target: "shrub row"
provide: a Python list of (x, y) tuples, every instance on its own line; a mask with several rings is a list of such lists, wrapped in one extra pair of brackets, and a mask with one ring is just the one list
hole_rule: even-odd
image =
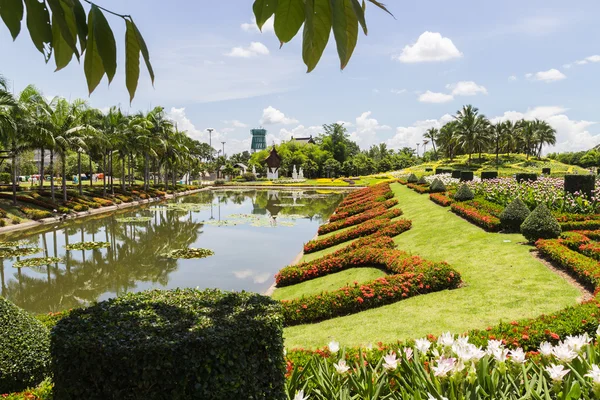
[[(357, 203), (358, 202), (363, 202), (367, 200), (373, 200), (381, 196), (389, 195), (391, 191), (388, 183), (381, 183), (367, 188), (361, 189), (350, 194), (338, 205), (337, 210), (342, 212), (347, 207)], [(392, 195), (393, 198), (393, 192)]]
[(484, 210), (478, 208), (468, 202), (456, 202), (451, 204), (451, 209), (454, 213), (487, 230), (488, 231), (495, 232), (499, 231), (501, 226), (499, 218), (492, 215)]
[(425, 186), (422, 184), (416, 184), (410, 183), (406, 186), (411, 189), (412, 189), (418, 193), (421, 194), (429, 193), (429, 186)]
[[(384, 204), (373, 209), (368, 210), (360, 214), (355, 215), (347, 218), (330, 223), (325, 224), (320, 226), (318, 230), (318, 234), (321, 235), (335, 231), (340, 229), (359, 224), (374, 218), (384, 215), (388, 214), (388, 210)], [(393, 210), (399, 210), (394, 213), (398, 216), (402, 214), (402, 211), (398, 209)], [(391, 203), (384, 203), (387, 205), (392, 204)], [(392, 216), (387, 218), (393, 218)]]
[(560, 228), (561, 226), (562, 231), (589, 230), (595, 230), (600, 229), (600, 219), (596, 220), (592, 220), (572, 221), (559, 222)]
[(348, 211), (338, 212), (330, 216), (330, 222), (335, 222), (366, 211), (368, 210), (382, 205), (386, 208), (390, 208), (398, 204), (398, 200), (393, 198), (383, 201), (369, 201), (355, 204), (351, 209), (345, 209)]
[(53, 213), (52, 213), (48, 211), (30, 208), (22, 206), (21, 205), (20, 209), (26, 216), (28, 218), (32, 220), (39, 220), (44, 218), (48, 218), (53, 216)]
[(364, 283), (355, 282), (353, 286), (346, 286), (330, 292), (324, 292), (320, 294), (282, 301), (284, 320), (285, 325), (289, 326), (319, 321), (362, 311), (399, 301), (416, 295), (458, 287), (461, 281), (460, 274), (454, 270), (446, 263), (434, 263), (398, 250), (365, 248), (346, 254), (345, 261), (348, 267), (377, 266), (395, 274), (383, 277)]
[(444, 193), (431, 193), (429, 196), (430, 200), (444, 207), (449, 207), (452, 203), (452, 199), (451, 199)]
[[(49, 210), (53, 210), (59, 207), (58, 205), (49, 201), (40, 200), (32, 198), (27, 196), (17, 195), (16, 200), (21, 202), (35, 205)], [(13, 198), (12, 194), (4, 193), (0, 193), (0, 198), (9, 199)]]

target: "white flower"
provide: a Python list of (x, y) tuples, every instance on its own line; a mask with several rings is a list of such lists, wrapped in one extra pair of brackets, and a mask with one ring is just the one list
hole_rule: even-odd
[(585, 377), (589, 377), (593, 379), (594, 384), (600, 384), (600, 369), (597, 365), (593, 364), (592, 363), (592, 368), (588, 374), (585, 374)]
[(526, 361), (525, 353), (522, 348), (517, 348), (517, 349), (510, 351), (511, 361), (515, 363), (522, 364), (524, 364)]
[(469, 344), (468, 339), (469, 341), (469, 337), (467, 336), (462, 336), (458, 338), (457, 337), (456, 342), (460, 345), (465, 346)]
[[(436, 397), (435, 397), (429, 393), (428, 394), (428, 399), (426, 400), (440, 400)], [(441, 396), (441, 400), (447, 400), (449, 399), (443, 396)]]
[(565, 343), (566, 344), (576, 352), (580, 352), (582, 348), (591, 342), (591, 338), (587, 335), (587, 333), (582, 334), (584, 335), (572, 336), (567, 336)]
[(561, 382), (563, 380), (564, 376), (568, 374), (570, 370), (565, 370), (564, 366), (562, 365), (556, 365), (552, 364), (550, 365), (545, 368), (548, 373), (553, 381), (557, 382)]
[(552, 352), (555, 357), (560, 361), (566, 363), (570, 362), (578, 356), (576, 352), (567, 344), (562, 342), (553, 348)]
[(438, 339), (438, 343), (445, 347), (451, 347), (454, 342), (454, 337), (450, 332), (446, 332), (441, 335)]
[(408, 347), (407, 347), (403, 349), (405, 356), (407, 360), (411, 360), (413, 356), (413, 349)]
[(600, 336), (600, 324), (597, 329), (596, 334), (597, 337)]
[(553, 349), (553, 347), (551, 343), (547, 342), (542, 342), (540, 345), (539, 350), (540, 354), (544, 356), (548, 356), (552, 355)]
[(384, 360), (383, 367), (388, 370), (394, 370), (397, 368), (398, 362), (399, 361), (396, 357), (396, 353), (391, 353), (385, 356), (384, 355)]
[(305, 398), (304, 393), (304, 392), (305, 391), (301, 390), (297, 392), (293, 400), (308, 400), (308, 394)]
[(415, 346), (418, 351), (424, 354), (428, 351), (431, 345), (431, 342), (428, 340), (424, 338), (423, 339), (419, 339), (415, 340)]
[(487, 349), (487, 353), (491, 355), (495, 350), (500, 349), (504, 347), (501, 341), (495, 340), (489, 340), (488, 343)]
[(493, 349), (491, 354), (496, 361), (499, 362), (505, 362), (507, 358), (509, 351), (508, 349), (500, 348), (497, 348)]
[(331, 353), (336, 353), (339, 351), (340, 347), (339, 342), (335, 341), (331, 341), (328, 345), (328, 347)]
[(432, 369), (436, 377), (444, 377), (455, 368), (456, 360), (457, 359), (451, 358), (440, 357), (437, 361), (437, 366), (433, 366)]
[(343, 374), (347, 372), (350, 368), (351, 367), (347, 366), (346, 361), (342, 359), (337, 363), (338, 364), (334, 363), (334, 366), (336, 370), (339, 374)]
[(483, 357), (485, 353), (482, 349), (472, 344), (468, 343), (462, 345), (457, 342), (452, 347), (453, 351), (459, 359), (465, 362), (473, 361), (477, 361)]

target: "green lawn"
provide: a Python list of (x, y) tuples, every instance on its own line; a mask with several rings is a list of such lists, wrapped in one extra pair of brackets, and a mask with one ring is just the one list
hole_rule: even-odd
[[(575, 303), (581, 293), (530, 255), (531, 246), (522, 244), (524, 238), (519, 234), (488, 233), (430, 201), (427, 195), (421, 195), (398, 184), (391, 185), (404, 212), (404, 217), (413, 221), (413, 228), (395, 238), (399, 248), (432, 260), (445, 260), (461, 273), (465, 286), (459, 289), (418, 296), (394, 304), (347, 316), (312, 324), (285, 328), (284, 333), (287, 348), (302, 347), (311, 348), (324, 346), (333, 338), (345, 345), (361, 345), (421, 337), (429, 333), (438, 334), (447, 331), (462, 333), (472, 328), (483, 328), (496, 324), (501, 320), (508, 321), (553, 312)], [(363, 269), (347, 270), (344, 275), (337, 274), (316, 279), (293, 287), (276, 289), (274, 298), (286, 298), (293, 295), (300, 295), (303, 288), (309, 294), (320, 288), (334, 287), (338, 284), (363, 279)], [(333, 250), (328, 249), (321, 252), (307, 255), (304, 259), (313, 259)]]

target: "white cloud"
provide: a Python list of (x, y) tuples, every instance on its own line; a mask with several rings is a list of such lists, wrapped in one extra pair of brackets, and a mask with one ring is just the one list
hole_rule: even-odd
[(337, 121), (338, 124), (342, 125), (346, 128), (352, 127), (355, 125), (352, 122), (340, 120), (341, 121)]
[(222, 122), (235, 128), (244, 128), (248, 127), (248, 125), (238, 120), (226, 120)]
[(453, 96), (448, 94), (436, 92), (431, 92), (429, 90), (419, 96), (419, 101), (425, 103), (445, 103), (454, 100)]
[(427, 31), (420, 35), (415, 44), (405, 46), (401, 54), (392, 58), (404, 63), (433, 62), (439, 62), (462, 57), (463, 55), (455, 46), (451, 39), (444, 37), (439, 33)]
[(297, 127), (290, 130), (283, 128), (280, 131), (278, 139), (281, 141), (286, 141), (290, 140), (292, 136), (296, 138), (301, 137), (307, 137), (311, 136), (315, 137), (323, 131), (323, 128), (320, 126), (312, 126), (306, 127), (303, 125), (298, 125)]
[(405, 127), (396, 127), (396, 134), (385, 142), (391, 149), (399, 149), (403, 147), (408, 147), (415, 148), (417, 143), (422, 143), (423, 135), (429, 128), (441, 128), (446, 123), (454, 119), (450, 114), (444, 114), (439, 120), (433, 119), (418, 121), (411, 126)]
[(407, 92), (407, 90), (405, 89), (390, 89), (390, 92), (394, 94), (402, 94)]
[(518, 80), (517, 76), (513, 75), (511, 75), (510, 77), (509, 75), (508, 81), (512, 81), (510, 82), (516, 81)]
[(235, 47), (231, 49), (231, 51), (225, 54), (230, 57), (243, 58), (249, 58), (262, 55), (268, 55), (270, 54), (269, 50), (263, 43), (259, 42), (251, 42), (250, 46), (246, 47)]
[(479, 94), (479, 93), (484, 94), (488, 94), (487, 90), (484, 86), (478, 85), (473, 81), (461, 81), (454, 84), (449, 84), (445, 87), (452, 90), (452, 96), (471, 96)]
[(541, 71), (534, 74), (530, 73), (526, 74), (526, 78), (550, 83), (550, 82), (554, 82), (566, 79), (566, 75), (560, 71), (556, 69), (551, 69), (547, 71)]
[(256, 271), (249, 269), (244, 269), (246, 270), (233, 271), (234, 276), (239, 279), (252, 278), (253, 282), (259, 284), (265, 283), (272, 275), (268, 273), (260, 273)]
[(583, 59), (575, 61), (575, 62), (569, 64), (565, 64), (563, 67), (569, 69), (567, 68), (571, 68), (574, 65), (583, 65), (591, 63), (596, 63), (600, 62), (600, 55), (593, 55)]
[(390, 130), (391, 126), (380, 124), (377, 119), (371, 117), (372, 111), (366, 111), (356, 118), (356, 130), (349, 134), (350, 140), (354, 141), (362, 148), (368, 148), (377, 141), (376, 138), (377, 132), (383, 130)]
[(269, 106), (263, 110), (263, 114), (261, 120), (260, 118), (260, 123), (264, 125), (277, 124), (282, 124), (287, 125), (299, 123), (297, 119), (286, 117), (284, 113), (277, 109), (271, 106)]
[[(252, 22), (248, 23), (242, 23), (241, 25), (241, 29), (247, 32), (255, 33), (259, 33), (261, 32), (258, 27), (256, 23), (256, 18), (252, 16)], [(263, 33), (268, 32), (274, 32), (274, 19), (275, 18), (271, 17), (263, 24), (262, 31)]]
[(572, 120), (566, 115), (567, 109), (557, 106), (545, 106), (528, 109), (526, 112), (508, 111), (501, 116), (492, 119), (492, 122), (496, 122), (508, 120), (515, 121), (522, 119), (540, 119), (549, 123), (556, 131), (557, 145), (543, 148), (544, 153), (560, 151), (558, 152), (587, 150), (600, 143), (600, 129), (597, 133), (592, 133), (587, 129), (596, 124), (596, 122), (581, 120)]

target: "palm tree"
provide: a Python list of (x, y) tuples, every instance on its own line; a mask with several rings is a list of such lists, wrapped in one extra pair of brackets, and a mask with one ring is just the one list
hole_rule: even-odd
[(443, 150), (447, 157), (452, 161), (455, 154), (455, 151), (458, 145), (458, 122), (455, 120), (445, 124), (440, 130), (438, 137), (438, 143)]
[(536, 129), (536, 139), (538, 148), (537, 153), (538, 158), (542, 158), (541, 157), (542, 148), (544, 144), (552, 145), (556, 145), (556, 130), (545, 121), (537, 120), (535, 121)]
[[(122, 114), (121, 110), (115, 107), (111, 107), (109, 111), (105, 116), (103, 120), (103, 126), (102, 130), (105, 136), (105, 145), (104, 164), (103, 193), (106, 194), (106, 172), (109, 171), (111, 192), (114, 196), (113, 158), (113, 153), (117, 147), (120, 139), (121, 133), (123, 131), (127, 121), (126, 117)], [(108, 170), (106, 165), (108, 162)]]
[(434, 154), (434, 158), (437, 158), (436, 142), (438, 139), (440, 132), (437, 128), (430, 128), (424, 133), (423, 138), (429, 141), (432, 145)]
[(521, 140), (522, 140), (526, 155), (526, 159), (528, 160), (530, 155), (533, 153), (533, 148), (535, 144), (536, 136), (536, 121), (529, 121), (524, 119), (517, 122), (518, 132), (519, 130)]
[(507, 121), (505, 122), (498, 122), (490, 126), (490, 134), (489, 136), (494, 146), (496, 157), (496, 165), (499, 165), (499, 156), (500, 150), (507, 137), (509, 136), (509, 124), (511, 124)]
[(481, 154), (481, 147), (486, 140), (485, 136), (489, 122), (484, 115), (479, 114), (479, 110), (471, 105), (467, 105), (458, 111), (454, 117), (457, 122), (458, 139), (461, 146), (469, 154), (468, 162), (471, 163), (472, 155), (476, 148), (479, 148)]

